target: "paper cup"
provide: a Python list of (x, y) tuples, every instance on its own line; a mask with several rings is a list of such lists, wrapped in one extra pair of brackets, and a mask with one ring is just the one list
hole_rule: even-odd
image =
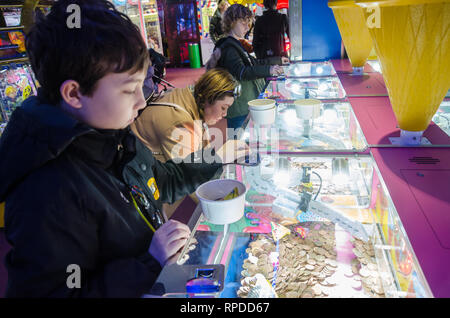
[[(242, 218), (244, 214), (246, 187), (242, 182), (230, 179), (220, 179), (218, 180), (211, 180), (199, 186), (196, 191), (196, 194), (199, 199), (203, 213), (209, 223), (222, 225), (234, 223)], [(223, 198), (231, 192), (237, 186), (239, 195), (235, 198), (223, 201), (215, 201)]]

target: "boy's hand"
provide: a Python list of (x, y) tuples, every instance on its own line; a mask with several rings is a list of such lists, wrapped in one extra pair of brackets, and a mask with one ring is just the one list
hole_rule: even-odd
[(232, 163), (241, 158), (243, 158), (248, 154), (250, 150), (248, 146), (245, 141), (239, 140), (227, 140), (227, 141), (216, 153), (221, 159), (223, 164)]
[(291, 63), (290, 62), (289, 58), (285, 57), (281, 57), (282, 65), (286, 65)]
[(177, 259), (188, 240), (191, 232), (188, 226), (178, 221), (170, 220), (165, 223), (154, 233), (149, 249), (149, 253), (158, 260), (162, 267), (163, 267), (167, 264), (175, 263)]

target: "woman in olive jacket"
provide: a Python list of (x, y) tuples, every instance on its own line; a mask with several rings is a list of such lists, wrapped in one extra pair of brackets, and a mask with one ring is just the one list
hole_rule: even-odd
[(222, 23), (223, 30), (228, 36), (221, 39), (217, 42), (212, 57), (206, 67), (208, 69), (219, 66), (226, 69), (240, 82), (242, 89), (240, 97), (236, 99), (228, 111), (227, 118), (227, 127), (236, 129), (240, 128), (248, 114), (248, 101), (258, 98), (265, 86), (265, 78), (282, 74), (283, 70), (280, 64), (289, 62), (287, 58), (276, 57), (270, 59), (258, 60), (248, 53), (238, 39), (244, 38), (252, 19), (252, 12), (246, 7), (239, 4), (234, 4), (228, 8), (224, 15)]

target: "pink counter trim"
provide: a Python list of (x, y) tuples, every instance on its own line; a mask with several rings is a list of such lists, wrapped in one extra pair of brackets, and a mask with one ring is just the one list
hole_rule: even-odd
[[(349, 60), (347, 59), (333, 59), (335, 60), (330, 60), (336, 72), (351, 72), (353, 71), (352, 66)], [(367, 62), (364, 66), (364, 72), (370, 73), (374, 73), (376, 72)]]
[(242, 182), (242, 166), (236, 165), (236, 178), (237, 180)]
[[(397, 126), (397, 122), (388, 97), (350, 97), (348, 99), (357, 118), (368, 144), (373, 147), (379, 145), (392, 146), (389, 137), (400, 137), (400, 130)], [(427, 138), (433, 145), (442, 145), (446, 146), (450, 145), (450, 137), (436, 125), (432, 122), (425, 131), (423, 136)]]
[(233, 231), (229, 236), (226, 247), (225, 246), (224, 252), (221, 259), (220, 264), (225, 265), (226, 267), (226, 263), (228, 259), (228, 258), (232, 252), (232, 250), (234, 239), (235, 234)]
[(346, 73), (337, 73), (337, 74), (346, 93), (347, 97), (368, 96), (388, 96), (388, 94), (384, 81), (382, 74), (376, 72), (372, 73), (366, 73), (360, 76), (356, 76)]
[(206, 264), (212, 264), (215, 258), (215, 256), (218, 250), (223, 237), (223, 233), (221, 233), (216, 239), (216, 240), (213, 247), (212, 248)]
[[(450, 297), (450, 153), (450, 149), (422, 148), (372, 148), (371, 151), (391, 197), (425, 277), (429, 285), (434, 297)], [(434, 159), (435, 164), (419, 164), (413, 160), (417, 157), (428, 157)]]
[[(222, 255), (221, 259), (219, 263), (225, 265), (228, 258), (232, 252), (233, 243), (235, 235), (235, 234), (236, 233), (233, 232), (229, 233), (227, 241), (226, 246)], [(219, 252), (219, 248), (221, 243), (224, 236), (223, 232), (216, 238), (216, 240), (212, 248), (206, 264), (213, 264), (215, 258), (217, 253)]]

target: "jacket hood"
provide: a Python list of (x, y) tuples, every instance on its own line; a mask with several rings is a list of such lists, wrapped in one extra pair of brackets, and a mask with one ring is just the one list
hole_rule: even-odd
[(223, 37), (219, 39), (216, 43), (215, 48), (217, 48), (222, 47), (222, 46), (225, 42), (229, 43), (233, 43), (233, 40), (235, 40), (237, 44), (240, 41), (238, 41), (232, 37), (230, 36), (225, 36), (227, 37)]
[(210, 57), (205, 66), (207, 71), (217, 67), (221, 58), (221, 51), (226, 47), (230, 45), (235, 47), (238, 51), (241, 51), (245, 49), (242, 46), (239, 41), (230, 36), (226, 36), (219, 39), (216, 43), (213, 52)]
[(43, 103), (35, 95), (27, 99), (22, 105), (14, 111), (8, 124), (0, 140), (0, 202), (4, 201), (9, 191), (25, 177), (48, 162), (58, 157), (72, 142), (75, 138), (93, 130), (93, 129), (71, 117), (58, 107)]
[(200, 115), (198, 106), (197, 105), (192, 91), (190, 87), (183, 88), (176, 88), (172, 90), (170, 94), (165, 95), (162, 99), (154, 103), (157, 104), (160, 102), (167, 102), (174, 103), (185, 109), (195, 121), (197, 119), (202, 119)]

